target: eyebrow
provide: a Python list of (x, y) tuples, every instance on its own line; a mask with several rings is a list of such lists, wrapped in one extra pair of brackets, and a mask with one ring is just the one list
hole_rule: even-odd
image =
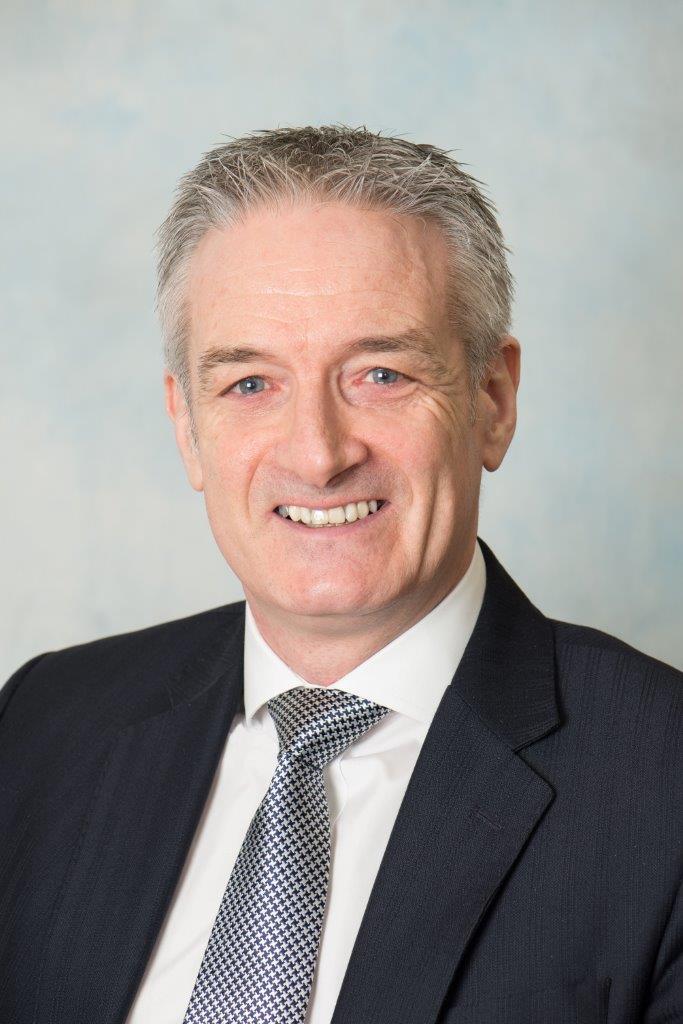
[[(380, 335), (363, 337), (352, 343), (344, 352), (345, 356), (361, 353), (408, 352), (416, 353), (439, 365), (440, 361), (435, 350), (435, 341), (431, 333), (416, 329), (411, 329), (394, 335)], [(200, 358), (198, 364), (198, 378), (200, 390), (205, 390), (209, 385), (213, 370), (219, 365), (238, 364), (260, 360), (269, 361), (276, 361), (278, 357), (274, 354), (265, 350), (244, 346), (218, 346), (208, 349)]]

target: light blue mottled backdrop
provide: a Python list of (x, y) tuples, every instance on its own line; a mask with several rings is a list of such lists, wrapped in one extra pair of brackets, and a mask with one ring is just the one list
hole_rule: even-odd
[(480, 532), (529, 595), (548, 615), (598, 626), (669, 662), (683, 666), (681, 497), (683, 492), (681, 179), (683, 7), (679, 3), (608, 0), (586, 4), (514, 0), (283, 2), (11, 2), (2, 5), (3, 125), (2, 298), (2, 678), (34, 653), (188, 614), (242, 596), (209, 535), (202, 500), (186, 483), (162, 403), (160, 347), (153, 312), (153, 232), (166, 211), (177, 177), (223, 135), (282, 125), (346, 121), (450, 148), (485, 182), (498, 205), (517, 281), (515, 329), (524, 349), (518, 432), (501, 471), (485, 476)]

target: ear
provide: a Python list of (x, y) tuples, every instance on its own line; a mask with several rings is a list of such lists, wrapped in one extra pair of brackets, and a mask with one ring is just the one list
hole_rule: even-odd
[(502, 339), (497, 355), (489, 367), (486, 377), (480, 387), (478, 398), (478, 415), (482, 464), (490, 472), (497, 470), (501, 464), (513, 437), (516, 425), (516, 397), (520, 376), (521, 348), (517, 339), (510, 335), (505, 335)]
[(164, 377), (165, 399), (165, 406), (167, 413), (173, 422), (176, 440), (185, 468), (188, 479), (192, 487), (198, 491), (203, 491), (203, 474), (198, 452), (192, 436), (191, 417), (183, 392), (176, 378), (165, 370)]

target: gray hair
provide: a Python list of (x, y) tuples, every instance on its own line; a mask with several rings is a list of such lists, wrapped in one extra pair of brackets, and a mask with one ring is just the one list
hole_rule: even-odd
[(190, 375), (187, 354), (188, 329), (186, 285), (191, 258), (205, 233), (212, 227), (223, 228), (235, 225), (257, 206), (277, 208), (280, 203), (322, 199), (431, 219), (442, 226), (450, 257), (448, 319), (464, 347), (471, 397), (476, 393), (510, 323), (513, 282), (506, 260), (507, 249), (496, 219), (496, 209), (479, 187), (482, 183), (466, 173), (446, 151), (427, 144), (418, 144), (358, 128), (335, 125), (265, 130), (237, 138), (206, 153), (194, 169), (181, 178), (172, 208), (158, 231), (158, 281), (157, 306), (161, 322), (166, 368), (179, 382), (192, 417)]

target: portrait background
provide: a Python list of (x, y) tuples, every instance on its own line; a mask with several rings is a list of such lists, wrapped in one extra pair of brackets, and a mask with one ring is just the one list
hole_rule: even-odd
[(154, 315), (153, 231), (165, 215), (178, 177), (225, 136), (278, 126), (343, 122), (449, 148), (487, 188), (499, 211), (517, 289), (513, 328), (523, 347), (517, 435), (499, 472), (484, 475), (479, 532), (533, 601), (548, 615), (605, 629), (650, 654), (683, 668), (681, 616), (683, 462), (681, 245), (682, 79), (683, 8), (674, 2), (543, 3), (518, 0), (408, 3), (403, 0), (349, 0), (339, 5), (299, 2), (63, 2), (5, 2), (0, 18), (7, 113), (3, 135), (2, 401), (3, 465), (0, 683), (31, 655), (196, 612), (243, 596), (211, 537), (201, 498), (187, 484), (163, 404), (160, 338)]

